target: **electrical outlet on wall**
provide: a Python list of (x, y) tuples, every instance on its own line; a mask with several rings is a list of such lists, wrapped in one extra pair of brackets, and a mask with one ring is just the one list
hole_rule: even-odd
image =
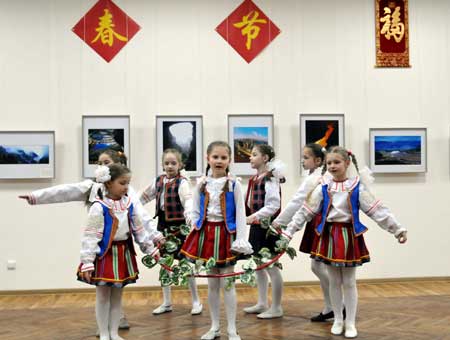
[(8, 260), (7, 263), (7, 269), (10, 270), (15, 270), (16, 268), (16, 260)]

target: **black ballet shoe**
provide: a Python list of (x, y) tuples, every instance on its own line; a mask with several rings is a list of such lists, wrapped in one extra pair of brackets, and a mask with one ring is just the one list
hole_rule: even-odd
[(314, 316), (310, 319), (312, 323), (313, 322), (324, 322), (328, 320), (329, 319), (334, 318), (334, 312), (332, 311), (328, 312), (330, 313), (323, 314), (322, 312), (319, 314), (315, 316)]

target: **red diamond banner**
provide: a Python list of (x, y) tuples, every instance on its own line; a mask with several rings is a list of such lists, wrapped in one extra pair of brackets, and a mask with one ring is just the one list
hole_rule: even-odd
[(216, 31), (243, 57), (249, 63), (271, 43), (281, 31), (256, 5), (252, 0), (244, 0), (244, 2), (233, 11), (216, 29)]
[(105, 61), (110, 62), (116, 55), (133, 37), (140, 29), (139, 25), (129, 17), (126, 13), (110, 0), (99, 0), (80, 20), (73, 28), (72, 31), (101, 56)]

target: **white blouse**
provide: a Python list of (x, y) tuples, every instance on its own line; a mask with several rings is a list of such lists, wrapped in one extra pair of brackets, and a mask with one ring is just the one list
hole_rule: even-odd
[[(265, 182), (265, 195), (264, 206), (260, 209), (251, 215), (257, 218), (257, 220), (261, 220), (261, 219), (273, 216), (281, 207), (280, 186), (279, 180), (275, 177), (271, 177), (270, 179)], [(247, 202), (247, 206), (251, 207), (252, 189), (253, 188), (249, 188), (250, 192)], [(258, 180), (259, 179), (267, 174), (265, 173), (258, 176)]]
[[(212, 222), (224, 221), (220, 201), (220, 196), (226, 181), (229, 180), (228, 182), (229, 190), (233, 190), (233, 185), (230, 177), (225, 177), (215, 178), (208, 176), (200, 179), (193, 193), (193, 203), (191, 215), (191, 219), (192, 223), (196, 223), (200, 217), (200, 190), (204, 183), (206, 183), (205, 189), (209, 195), (208, 205), (206, 211), (206, 220)], [(234, 197), (236, 208), (236, 238), (231, 247), (232, 250), (243, 254), (251, 254), (253, 251), (251, 244), (246, 240), (248, 240), (245, 209), (242, 187), (240, 181), (235, 179), (234, 192)]]
[[(359, 199), (360, 209), (383, 229), (397, 236), (404, 231), (407, 229), (402, 227), (390, 210), (385, 206), (369, 192), (361, 182), (359, 189)], [(348, 198), (351, 192), (359, 182), (359, 177), (355, 177), (341, 182), (332, 181), (328, 184), (328, 188), (331, 199), (331, 204), (328, 215), (325, 220), (328, 222), (352, 222), (352, 217), (350, 207), (348, 203)], [(296, 231), (301, 229), (306, 221), (310, 221), (314, 216), (322, 210), (323, 199), (322, 186), (318, 185), (311, 194), (311, 198), (304, 203), (299, 211), (294, 215), (293, 220), (289, 223), (285, 233), (291, 237)]]
[[(152, 237), (143, 226), (142, 219), (142, 210), (141, 206), (134, 206), (133, 213), (130, 217), (133, 222), (130, 228), (128, 216), (131, 200), (127, 195), (118, 200), (114, 200), (106, 197), (103, 200), (97, 199), (102, 202), (111, 210), (118, 221), (118, 228), (112, 240), (117, 241), (127, 240), (130, 236), (130, 229), (131, 229), (135, 242), (139, 245), (142, 252), (146, 254), (150, 254), (155, 250)], [(93, 262), (95, 261), (96, 256), (100, 251), (99, 242), (103, 239), (104, 223), (104, 217), (102, 204), (95, 203), (90, 207), (88, 215), (87, 224), (83, 234), (81, 244), (80, 259), (82, 264), (81, 271), (88, 271), (94, 268)]]
[[(192, 209), (192, 195), (189, 182), (186, 178), (182, 178), (179, 185), (178, 194), (182, 205), (184, 209), (184, 216), (188, 224), (190, 224), (190, 213)], [(140, 202), (144, 205), (153, 200), (156, 199), (156, 177), (150, 185), (145, 188), (139, 195)], [(159, 205), (160, 209), (164, 211), (164, 205), (165, 185), (175, 180), (176, 178), (170, 178), (165, 177), (163, 180), (164, 185), (160, 196), (160, 200)]]
[[(67, 184), (63, 184), (55, 186), (34, 191), (29, 195), (31, 204), (42, 204), (61, 203), (73, 201), (86, 201), (88, 198), (92, 203), (95, 198), (97, 189), (100, 187), (104, 194), (104, 185), (100, 183), (97, 183), (91, 180), (86, 180), (82, 182)], [(130, 185), (128, 188), (128, 195), (131, 199), (132, 203), (141, 211), (143, 223), (147, 231), (155, 240), (155, 242), (164, 236), (156, 228), (156, 222), (143, 207), (135, 190)]]
[[(280, 225), (287, 225), (292, 219), (295, 214), (302, 206), (310, 190), (312, 190), (320, 183), (321, 177), (320, 172), (321, 174), (322, 169), (318, 168), (311, 174), (306, 177), (302, 182), (296, 193), (279, 215), (273, 222)], [(315, 183), (309, 183), (313, 181)], [(311, 189), (311, 185), (313, 186)]]

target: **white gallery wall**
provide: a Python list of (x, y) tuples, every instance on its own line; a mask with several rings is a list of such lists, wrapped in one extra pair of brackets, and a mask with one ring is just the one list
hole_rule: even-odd
[[(300, 184), (299, 113), (345, 113), (345, 144), (358, 156), (360, 164), (368, 164), (368, 136), (370, 127), (426, 127), (428, 131), (428, 172), (424, 174), (377, 174), (373, 190), (391, 208), (403, 225), (409, 229), (409, 239), (406, 245), (399, 245), (395, 238), (364, 217), (370, 230), (364, 235), (373, 260), (357, 270), (359, 279), (450, 276), (450, 213), (448, 195), (450, 188), (449, 152), (450, 2), (446, 0), (409, 0), (411, 68), (391, 69), (375, 69), (374, 0), (254, 0), (283, 32), (249, 65), (215, 32), (214, 28), (240, 4), (242, 0), (115, 0), (117, 4), (141, 26), (141, 30), (111, 62), (107, 63), (70, 31), (73, 26), (96, 1), (92, 0), (0, 0), (0, 30), (2, 37), (0, 52), (0, 130), (56, 130), (56, 178), (52, 180), (0, 180), (0, 290), (27, 290), (89, 287), (76, 281), (75, 273), (79, 260), (80, 239), (87, 212), (82, 202), (30, 207), (16, 196), (43, 187), (82, 180), (81, 119), (83, 114), (100, 115), (129, 114), (131, 118), (131, 163), (133, 188), (141, 189), (155, 177), (155, 114), (203, 114), (204, 148), (215, 139), (227, 140), (227, 114), (274, 114), (275, 150), (287, 164), (287, 183), (282, 186), (284, 206)], [(293, 261), (283, 257), (285, 281), (310, 281), (316, 279), (310, 270), (310, 259), (303, 253)], [(136, 286), (158, 286), (158, 270), (148, 270), (141, 266), (141, 278)], [(17, 261), (17, 270), (7, 270), (7, 260)], [(300, 232), (291, 243), (297, 248), (301, 237)], [(153, 213), (153, 203), (146, 207)]]

